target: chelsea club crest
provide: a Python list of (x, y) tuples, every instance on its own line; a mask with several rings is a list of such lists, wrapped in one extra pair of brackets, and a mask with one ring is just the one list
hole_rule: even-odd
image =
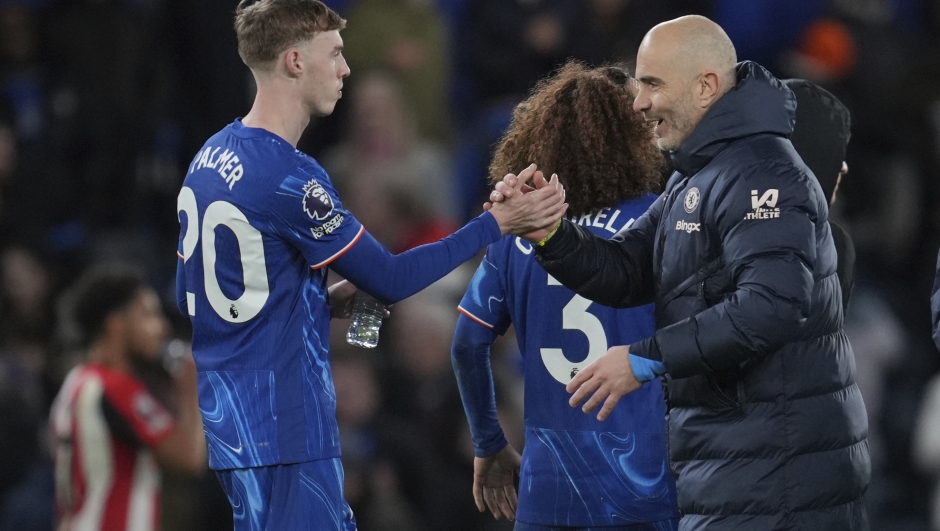
[(695, 186), (687, 191), (684, 201), (684, 208), (687, 213), (692, 213), (697, 207), (699, 203), (700, 199), (700, 191)]

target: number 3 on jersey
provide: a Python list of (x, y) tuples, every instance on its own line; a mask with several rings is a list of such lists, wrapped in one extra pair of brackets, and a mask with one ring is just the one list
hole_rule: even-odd
[[(600, 320), (586, 310), (593, 303), (577, 294), (562, 308), (562, 327), (566, 330), (579, 330), (585, 335), (588, 341), (588, 354), (581, 362), (573, 362), (566, 358), (561, 348), (540, 348), (542, 361), (549, 373), (560, 383), (567, 385), (573, 378), (575, 374), (606, 353), (608, 349), (606, 334)], [(549, 275), (548, 280), (548, 286), (561, 286), (559, 282)]]
[[(257, 316), (270, 295), (266, 269), (262, 235), (259, 231), (250, 225), (245, 215), (234, 205), (226, 201), (215, 201), (206, 208), (200, 232), (198, 210), (195, 194), (191, 188), (183, 186), (178, 197), (178, 214), (186, 213), (187, 225), (182, 244), (182, 256), (184, 263), (189, 260), (201, 239), (203, 264), (203, 273), (206, 296), (214, 311), (224, 320), (233, 323), (244, 323)], [(235, 300), (229, 299), (222, 291), (216, 273), (216, 259), (215, 230), (219, 225), (230, 229), (237, 239), (245, 292)], [(191, 317), (196, 315), (195, 294), (187, 291), (187, 305)]]

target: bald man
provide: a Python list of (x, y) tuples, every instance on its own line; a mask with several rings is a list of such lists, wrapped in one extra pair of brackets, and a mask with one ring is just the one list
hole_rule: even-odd
[[(654, 336), (630, 345), (616, 346), (576, 375), (569, 384), (570, 404), (589, 412), (602, 405), (597, 418), (605, 419), (621, 397), (661, 374), (667, 377), (669, 453), (677, 484), (682, 530), (859, 530), (868, 528), (862, 497), (870, 480), (866, 411), (855, 378), (855, 359), (842, 327), (842, 304), (826, 196), (787, 138), (793, 130), (796, 103), (793, 93), (761, 66), (752, 62), (736, 63), (735, 49), (723, 30), (705, 17), (687, 16), (658, 25), (645, 36), (636, 60), (638, 91), (634, 107), (652, 124), (659, 147), (669, 152), (676, 169), (663, 194), (642, 217), (611, 240), (605, 240), (568, 221), (523, 236), (535, 243), (537, 261), (555, 278), (587, 299), (616, 308), (656, 303), (657, 330)], [(508, 174), (491, 198), (511, 205), (524, 190), (520, 179)]]

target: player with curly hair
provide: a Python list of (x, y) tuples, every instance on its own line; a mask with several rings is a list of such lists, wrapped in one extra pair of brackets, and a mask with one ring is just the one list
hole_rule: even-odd
[[(679, 518), (674, 482), (668, 468), (662, 388), (658, 378), (628, 397), (632, 401), (604, 423), (569, 407), (565, 387), (572, 377), (614, 345), (629, 344), (656, 332), (652, 305), (617, 310), (592, 303), (558, 283), (535, 262), (530, 242), (508, 235), (490, 246), (459, 307), (461, 313), (451, 355), (476, 451), (473, 492), (479, 511), (488, 507), (496, 517), (516, 518), (516, 531), (604, 529), (608, 531), (675, 530)], [(488, 172), (493, 183), (514, 169), (534, 163), (545, 172), (555, 173), (567, 192), (568, 219), (600, 236), (612, 238), (639, 218), (656, 199), (665, 160), (653, 142), (652, 128), (632, 109), (634, 80), (619, 66), (592, 68), (571, 61), (552, 76), (539, 83), (528, 99), (516, 107), (511, 125), (500, 142)], [(512, 323), (524, 361), (526, 445), (522, 456), (507, 442), (497, 419), (494, 384), (489, 362), (490, 346)], [(512, 481), (517, 471), (520, 475), (518, 496)]]

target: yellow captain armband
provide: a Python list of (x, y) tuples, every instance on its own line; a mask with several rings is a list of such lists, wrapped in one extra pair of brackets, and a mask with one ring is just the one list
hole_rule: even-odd
[(559, 228), (561, 224), (562, 220), (560, 218), (556, 223), (551, 231), (541, 240), (537, 244), (537, 246), (541, 247), (545, 245), (555, 234)]

